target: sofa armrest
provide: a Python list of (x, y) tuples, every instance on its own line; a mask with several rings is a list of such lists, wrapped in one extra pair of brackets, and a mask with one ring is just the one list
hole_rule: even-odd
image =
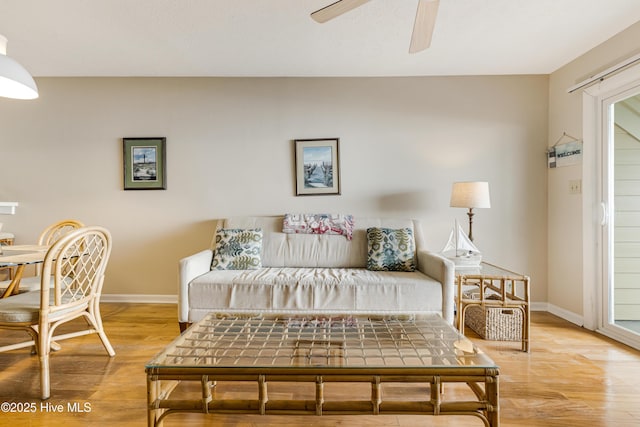
[(418, 270), (430, 277), (438, 281), (442, 284), (442, 294), (443, 298), (442, 305), (442, 315), (445, 320), (453, 324), (454, 320), (455, 289), (454, 285), (455, 281), (455, 266), (453, 262), (439, 254), (423, 250), (417, 252), (418, 262)]
[(207, 249), (182, 259), (179, 262), (178, 316), (178, 322), (188, 322), (189, 309), (188, 302), (188, 284), (195, 278), (210, 271), (213, 254), (212, 249)]

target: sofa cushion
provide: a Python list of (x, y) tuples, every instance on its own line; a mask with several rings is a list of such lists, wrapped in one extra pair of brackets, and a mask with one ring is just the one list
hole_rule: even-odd
[(353, 234), (353, 223), (354, 225), (353, 215), (333, 214), (285, 214), (283, 222), (283, 233), (316, 234), (333, 234), (345, 236), (347, 240), (352, 240)]
[(212, 269), (231, 270), (239, 270), (256, 269), (261, 267), (262, 229), (219, 229), (216, 234), (214, 254), (211, 266)]
[(255, 270), (213, 270), (189, 282), (188, 298), (190, 310), (189, 321), (197, 321), (208, 312), (229, 313), (289, 313), (296, 314), (319, 313), (327, 314), (338, 313), (394, 314), (407, 313), (442, 313), (442, 287), (439, 282), (420, 272), (376, 272), (365, 269), (333, 268), (264, 268)]
[(367, 230), (368, 255), (367, 268), (374, 271), (401, 271), (410, 272), (415, 271), (416, 267), (415, 252), (415, 245), (412, 230), (408, 228), (394, 229), (386, 228), (372, 227)]
[(221, 221), (221, 228), (261, 228), (263, 232), (262, 253), (262, 267), (305, 267), (328, 268), (367, 268), (367, 241), (366, 230), (371, 227), (380, 227), (396, 229), (403, 228), (409, 228), (413, 230), (413, 234), (416, 241), (416, 251), (425, 247), (423, 237), (417, 222), (409, 219), (385, 218), (354, 218), (352, 240), (347, 240), (344, 236), (336, 235), (326, 235), (283, 233), (283, 216), (262, 216), (258, 217), (232, 217)]

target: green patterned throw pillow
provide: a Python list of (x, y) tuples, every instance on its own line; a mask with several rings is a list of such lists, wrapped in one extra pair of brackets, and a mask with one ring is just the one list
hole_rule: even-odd
[(258, 269), (262, 266), (261, 261), (262, 229), (218, 229), (216, 236), (216, 243), (212, 262), (211, 269), (226, 270), (245, 270)]
[(401, 271), (410, 272), (415, 271), (416, 266), (415, 259), (415, 245), (412, 229), (406, 228), (399, 229), (379, 228), (367, 228), (368, 254), (367, 269), (377, 271)]

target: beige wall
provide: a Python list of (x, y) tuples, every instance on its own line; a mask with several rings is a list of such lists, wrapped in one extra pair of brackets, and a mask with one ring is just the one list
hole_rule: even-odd
[[(582, 165), (553, 169), (548, 173), (549, 187), (549, 204), (548, 219), (549, 228), (548, 299), (550, 310), (566, 317), (573, 317), (576, 322), (580, 322), (583, 315), (583, 280), (582, 197), (568, 194), (569, 180), (582, 179)], [(622, 60), (640, 52), (640, 23), (637, 23), (611, 39), (551, 74), (549, 84), (549, 145), (552, 145), (564, 132), (582, 139), (582, 91), (577, 91), (568, 95), (567, 89), (586, 78), (614, 65)], [(591, 190), (583, 187), (583, 192)]]
[[(456, 217), (466, 226), (465, 210), (448, 207), (451, 182), (458, 180), (488, 180), (492, 190), (492, 209), (476, 211), (473, 234), (486, 259), (532, 275), (534, 301), (547, 301), (547, 224), (545, 148), (547, 143), (548, 83), (547, 76), (508, 76), (504, 77), (357, 78), (39, 78), (40, 99), (28, 102), (0, 99), (0, 201), (19, 201), (17, 215), (0, 217), (6, 229), (16, 233), (18, 243), (33, 243), (41, 229), (53, 221), (70, 217), (110, 228), (115, 242), (105, 287), (105, 294), (134, 294), (175, 296), (178, 260), (207, 246), (212, 236), (211, 219), (230, 215), (279, 214), (286, 212), (341, 212), (359, 216), (414, 217), (424, 220), (427, 242), (432, 250), (441, 250)], [(294, 197), (293, 138), (340, 137), (342, 196)], [(122, 191), (122, 137), (167, 136), (167, 191)]]

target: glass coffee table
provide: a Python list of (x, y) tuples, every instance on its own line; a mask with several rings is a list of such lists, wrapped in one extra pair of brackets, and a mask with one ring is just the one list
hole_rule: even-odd
[[(146, 365), (148, 400), (148, 426), (159, 426), (167, 415), (180, 412), (267, 414), (332, 414), (380, 414), (471, 415), (479, 417), (489, 426), (499, 426), (499, 367), (440, 316), (396, 318), (326, 317), (301, 318), (293, 317), (220, 317), (210, 313), (186, 331)], [(269, 382), (303, 382), (315, 384), (315, 400), (274, 400), (269, 398)], [(330, 400), (324, 391), (324, 382), (371, 383), (371, 395), (367, 400), (349, 401)], [(217, 381), (233, 381), (254, 382), (258, 385), (255, 399), (215, 399), (210, 391)], [(383, 383), (429, 383), (430, 392), (421, 400), (403, 401), (383, 399)], [(461, 401), (446, 401), (443, 393), (444, 383), (466, 383), (474, 393), (476, 399)], [(175, 388), (182, 381), (196, 382), (201, 391), (196, 398), (186, 399)]]

